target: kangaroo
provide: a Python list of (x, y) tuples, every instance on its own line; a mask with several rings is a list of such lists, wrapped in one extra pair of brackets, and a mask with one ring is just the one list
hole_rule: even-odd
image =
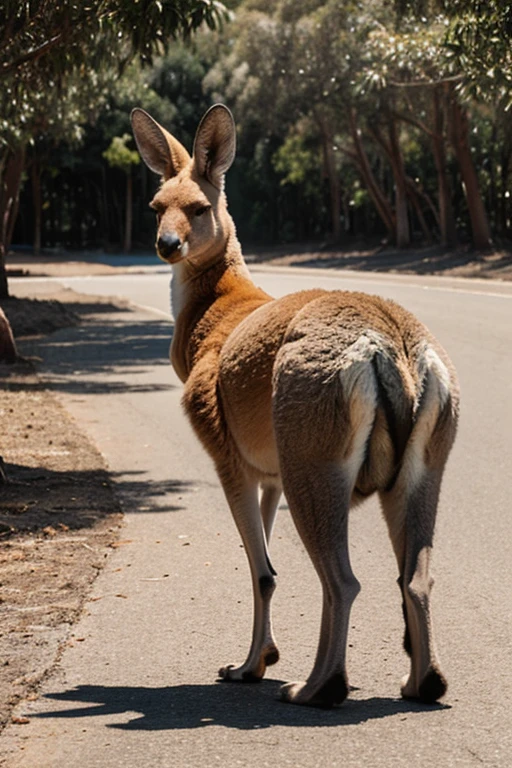
[(441, 479), (456, 432), (459, 395), (456, 373), (445, 351), (417, 318), (392, 301), (358, 292), (309, 289), (275, 300), (253, 283), (246, 265), (224, 194), (224, 176), (234, 160), (236, 141), (234, 120), (228, 108), (219, 103), (208, 110), (197, 128), (192, 155), (145, 111), (134, 108), (131, 120), (138, 149), (147, 166), (162, 177), (162, 183), (151, 204), (157, 215), (156, 249), (161, 259), (172, 265), (171, 299), (175, 324), (170, 351), (171, 363), (184, 385), (183, 406), (197, 435), (212, 459), (250, 562), (254, 601), (252, 640), (245, 662), (223, 666), (218, 673), (223, 681), (258, 682), (279, 657), (271, 622), (271, 599), (277, 583), (268, 548), (278, 503), (283, 491), (293, 519), (322, 584), (323, 601), (320, 638), (314, 666), (307, 681), (288, 683), (281, 688), (281, 698), (287, 702), (328, 708), (344, 701), (349, 690), (346, 668), (346, 649), (350, 609), (360, 587), (350, 565), (347, 528), (349, 508), (377, 492), (397, 560), (405, 623), (404, 647), (410, 658), (410, 670), (401, 685), (402, 696), (434, 704), (448, 688), (436, 652), (430, 603), (432, 580), (429, 568)]

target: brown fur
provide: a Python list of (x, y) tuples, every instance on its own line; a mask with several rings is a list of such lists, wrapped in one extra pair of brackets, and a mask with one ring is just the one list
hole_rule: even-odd
[(324, 595), (321, 634), (315, 665), (307, 681), (283, 686), (282, 698), (293, 703), (328, 706), (342, 702), (348, 691), (345, 657), (350, 607), (360, 587), (350, 567), (347, 534), (348, 509), (373, 492), (379, 493), (399, 569), (411, 671), (402, 688), (403, 695), (435, 702), (447, 688), (437, 660), (429, 604), (431, 582), (429, 563), (441, 477), (455, 434), (458, 409), (458, 387), (455, 372), (444, 350), (416, 318), (393, 302), (368, 294), (313, 289), (274, 300), (254, 285), (246, 269), (223, 191), (223, 176), (234, 158), (235, 134), (231, 114), (219, 104), (207, 112), (198, 129), (192, 158), (179, 142), (141, 110), (134, 110), (132, 121), (138, 146), (147, 164), (164, 178), (152, 204), (158, 215), (157, 251), (173, 265), (172, 293), (175, 322), (170, 360), (184, 384), (183, 404), (198, 437), (212, 458), (249, 557), (254, 593), (253, 640), (245, 663), (221, 668), (221, 679), (244, 681), (262, 678), (267, 665), (279, 660), (270, 619), (270, 600), (276, 584), (267, 549), (281, 489), (285, 492), (293, 518), (321, 581)]

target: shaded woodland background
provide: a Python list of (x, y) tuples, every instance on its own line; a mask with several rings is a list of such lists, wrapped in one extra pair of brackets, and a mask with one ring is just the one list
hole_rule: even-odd
[(0, 79), (0, 272), (11, 246), (32, 249), (103, 249), (117, 251), (153, 248), (154, 216), (147, 205), (159, 181), (140, 163), (130, 131), (129, 114), (134, 105), (145, 108), (190, 150), (198, 121), (212, 102), (223, 101), (234, 111), (238, 133), (238, 157), (226, 180), (230, 207), (243, 241), (257, 244), (314, 241), (321, 243), (388, 242), (405, 249), (412, 244), (437, 242), (450, 248), (465, 243), (484, 250), (497, 242), (506, 245), (512, 233), (512, 120), (512, 6), (499, 0), (358, 0), (230, 0), (223, 5), (212, 0), (112, 0), (82, 4), (56, 0), (0, 1)]

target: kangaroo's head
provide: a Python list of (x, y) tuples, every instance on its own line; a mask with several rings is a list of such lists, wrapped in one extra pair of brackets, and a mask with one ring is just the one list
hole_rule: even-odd
[(156, 246), (158, 254), (163, 260), (172, 264), (185, 261), (197, 266), (208, 263), (225, 250), (227, 240), (234, 230), (233, 222), (227, 211), (223, 189), (225, 173), (232, 164), (235, 154), (236, 142), (234, 121), (230, 111), (223, 105), (219, 104), (210, 108), (202, 118), (195, 137), (192, 158), (181, 143), (156, 122), (148, 113), (138, 108), (133, 110), (131, 118), (134, 135), (140, 153), (147, 166), (162, 177), (162, 185), (150, 204), (157, 214), (157, 237)]

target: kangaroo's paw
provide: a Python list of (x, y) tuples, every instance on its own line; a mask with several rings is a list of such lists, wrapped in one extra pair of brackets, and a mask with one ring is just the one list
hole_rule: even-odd
[(233, 664), (222, 667), (219, 671), (219, 676), (223, 681), (230, 682), (259, 682), (264, 675), (267, 667), (277, 663), (279, 659), (279, 651), (275, 645), (271, 645), (264, 649), (261, 653), (258, 659), (254, 663), (250, 657), (243, 665), (237, 667)]
[(281, 687), (281, 699), (286, 702), (296, 704), (312, 706), (322, 708), (330, 708), (343, 702), (346, 698), (348, 694), (348, 684), (345, 676), (341, 673), (336, 673), (323, 682), (314, 686), (307, 682), (299, 682), (289, 683)]
[(434, 668), (430, 668), (425, 675), (418, 686), (412, 676), (405, 677), (402, 683), (401, 690), (402, 697), (408, 699), (416, 699), (427, 704), (434, 704), (445, 695), (447, 688), (447, 682), (440, 670)]

